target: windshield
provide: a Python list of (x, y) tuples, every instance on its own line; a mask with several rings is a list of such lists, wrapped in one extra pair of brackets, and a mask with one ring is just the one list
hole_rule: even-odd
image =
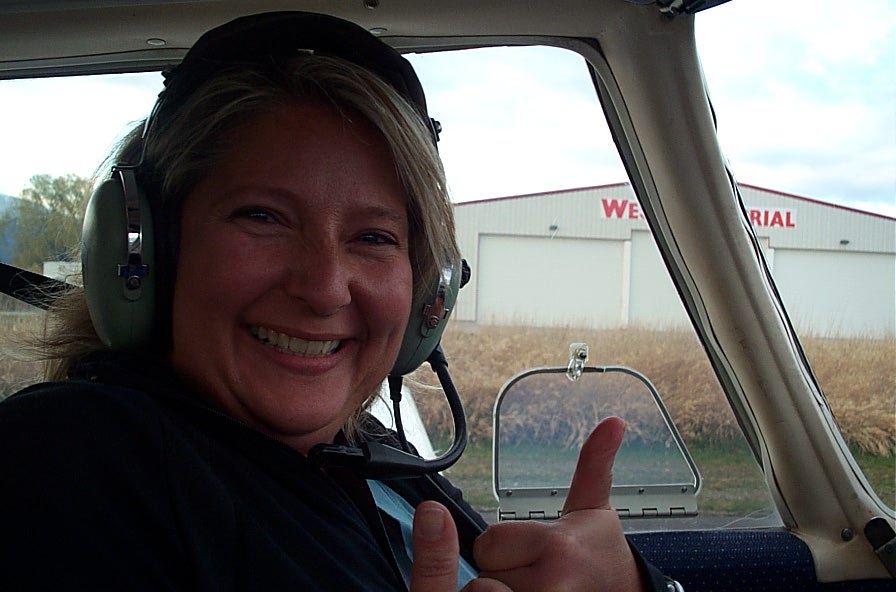
[[(834, 2), (756, 0), (732, 2), (700, 14), (696, 21), (698, 45), (716, 115), (720, 140), (737, 179), (742, 183), (772, 189), (785, 195), (760, 200), (756, 187), (741, 187), (752, 221), (770, 269), (814, 371), (847, 443), (881, 500), (892, 508), (896, 506), (894, 455), (896, 451), (896, 263), (896, 109), (896, 5), (886, 0), (851, 2), (849, 11), (838, 11)], [(781, 201), (807, 199), (832, 205), (823, 212), (796, 220)]]
[[(646, 374), (663, 398), (704, 479), (698, 507), (716, 525), (747, 519), (779, 523), (765, 483), (686, 316), (632, 193), (582, 56), (551, 47), (516, 47), (411, 55), (427, 93), (431, 114), (443, 124), (440, 147), (456, 209), (460, 246), (474, 267), (472, 283), (462, 291), (443, 343), (469, 417), (471, 437), (467, 453), (450, 475), (477, 508), (489, 514), (497, 507), (491, 484), (492, 413), (500, 387), (519, 371), (538, 366), (566, 366), (570, 342), (589, 343), (593, 365), (625, 365)], [(888, 0), (854, 2), (846, 12), (839, 3), (750, 1), (730, 2), (696, 16), (698, 41), (723, 143), (758, 235), (788, 308), (843, 433), (882, 499), (893, 506), (896, 386), (894, 247), (885, 241), (866, 246), (870, 227), (886, 235), (896, 215), (896, 133), (894, 60), (896, 10)], [(117, 139), (149, 111), (162, 84), (158, 73), (0, 82), (0, 186), (2, 217), (22, 202), (60, 203), (73, 192), (84, 197), (79, 179), (90, 179)], [(0, 261), (65, 278), (75, 271), (78, 219), (74, 239), (47, 232), (46, 218), (7, 218), (1, 218)], [(420, 371), (417, 404), (437, 449), (450, 443), (450, 421), (441, 399), (427, 392), (432, 376)], [(6, 347), (0, 366), (3, 395), (37, 378), (37, 366), (18, 362), (14, 347)], [(847, 223), (853, 234), (837, 235), (831, 249), (801, 234), (814, 218)], [(3, 298), (5, 335), (38, 325), (34, 311)], [(836, 277), (826, 271), (832, 266), (861, 273)], [(835, 319), (822, 327), (817, 319)]]

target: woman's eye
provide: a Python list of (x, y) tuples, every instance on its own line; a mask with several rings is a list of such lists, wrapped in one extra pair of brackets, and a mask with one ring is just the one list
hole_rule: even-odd
[(361, 234), (360, 237), (361, 242), (378, 245), (385, 245), (396, 244), (397, 242), (391, 235), (386, 233), (373, 231), (369, 231)]
[(251, 207), (239, 209), (231, 216), (235, 219), (242, 219), (262, 223), (269, 223), (276, 222), (277, 220), (276, 216), (268, 210), (262, 208)]

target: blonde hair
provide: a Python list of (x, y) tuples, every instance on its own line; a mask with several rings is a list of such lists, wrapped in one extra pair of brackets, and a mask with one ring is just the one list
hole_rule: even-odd
[[(277, 69), (251, 65), (235, 65), (223, 68), (178, 105), (167, 104), (162, 97), (157, 115), (151, 119), (148, 134), (143, 138), (143, 124), (136, 126), (109, 160), (119, 163), (141, 163), (137, 179), (152, 203), (156, 248), (157, 318), (160, 330), (149, 348), (159, 354), (169, 349), (172, 289), (176, 268), (180, 213), (183, 202), (195, 186), (231, 148), (229, 139), (239, 126), (254, 115), (286, 105), (319, 104), (331, 107), (348, 120), (359, 115), (373, 125), (385, 138), (407, 197), (414, 300), (418, 299), (434, 283), (442, 266), (459, 260), (452, 207), (447, 191), (443, 169), (428, 127), (421, 116), (394, 88), (366, 69), (340, 58), (299, 54)], [(82, 290), (74, 290), (56, 302), (50, 310), (52, 318), (42, 343), (48, 364), (47, 379), (60, 379), (86, 355), (103, 348), (93, 329)], [(352, 420), (346, 431), (351, 434), (361, 412), (370, 404), (372, 397)]]

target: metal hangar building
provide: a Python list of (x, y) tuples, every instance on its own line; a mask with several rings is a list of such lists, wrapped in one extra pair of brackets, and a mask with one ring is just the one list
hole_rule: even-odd
[[(544, 326), (569, 325), (593, 328), (640, 326), (671, 329), (689, 327), (687, 316), (663, 264), (629, 184), (608, 185), (455, 204), (460, 249), (474, 271), (469, 286), (461, 292), (454, 315), (456, 320), (488, 324)], [(788, 312), (799, 332), (826, 337), (893, 337), (896, 333), (896, 219), (762, 188), (740, 184), (740, 191), (749, 217)]]

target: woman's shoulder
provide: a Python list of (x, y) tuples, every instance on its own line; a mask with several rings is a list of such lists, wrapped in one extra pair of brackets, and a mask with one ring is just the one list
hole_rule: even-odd
[(92, 353), (73, 368), (68, 379), (58, 381), (38, 383), (25, 388), (0, 403), (0, 426), (26, 425), (34, 423), (47, 427), (51, 426), (89, 429), (104, 421), (123, 422), (132, 430), (134, 423), (150, 424), (157, 421), (161, 409), (158, 394), (167, 379), (163, 367), (146, 358), (141, 358), (132, 353), (104, 352)]
[[(130, 579), (136, 573), (151, 583), (178, 576), (178, 555), (184, 553), (171, 519), (171, 472), (170, 431), (165, 425), (164, 415), (148, 392), (79, 378), (33, 385), (0, 402), (0, 519), (10, 535), (0, 540), (0, 566), (8, 578), (16, 579), (29, 572), (29, 586), (65, 576), (74, 589), (87, 585), (87, 580), (112, 582), (117, 578)], [(124, 564), (130, 572), (119, 570)]]
[(38, 488), (46, 480), (62, 482), (65, 474), (72, 480), (102, 482), (115, 472), (133, 471), (138, 465), (144, 473), (157, 474), (164, 470), (160, 463), (166, 448), (166, 438), (161, 411), (148, 392), (78, 379), (64, 381), (35, 384), (7, 398), (0, 406), (0, 481), (25, 480)]
[(0, 432), (11, 430), (16, 426), (39, 426), (44, 435), (49, 428), (61, 428), (60, 424), (74, 428), (92, 428), (105, 419), (112, 421), (152, 421), (158, 415), (158, 408), (150, 395), (142, 390), (101, 383), (79, 378), (60, 381), (39, 383), (27, 387), (0, 402)]

